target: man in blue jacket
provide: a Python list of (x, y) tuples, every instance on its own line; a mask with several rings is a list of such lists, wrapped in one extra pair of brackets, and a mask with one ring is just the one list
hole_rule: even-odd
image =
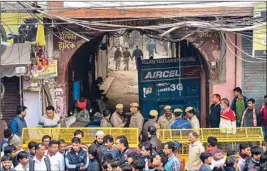
[(170, 124), (171, 129), (192, 129), (192, 127), (189, 121), (182, 118), (184, 117), (182, 117), (183, 111), (180, 109), (175, 109), (174, 112), (174, 114), (176, 118), (171, 124), (171, 126)]
[(235, 112), (236, 117), (236, 121), (237, 127), (240, 127), (241, 120), (243, 113), (248, 106), (247, 101), (248, 101), (247, 97), (243, 96), (242, 93), (242, 89), (239, 87), (237, 87), (233, 89), (234, 94), (235, 98), (233, 100), (231, 105), (231, 109)]
[(27, 128), (27, 124), (25, 120), (26, 119), (24, 119), (27, 114), (27, 107), (23, 106), (17, 106), (17, 116), (12, 119), (11, 122), (10, 126), (13, 133), (14, 134), (19, 136), (20, 137), (22, 136), (22, 132), (23, 128)]

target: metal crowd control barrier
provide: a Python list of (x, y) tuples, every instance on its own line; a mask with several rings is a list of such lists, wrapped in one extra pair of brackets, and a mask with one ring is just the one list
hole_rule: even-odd
[(189, 143), (188, 134), (193, 131), (195, 131), (199, 133), (199, 139), (203, 144), (203, 145), (206, 149), (207, 145), (207, 139), (209, 136), (213, 136), (217, 138), (218, 140), (218, 148), (219, 148), (226, 152), (231, 149), (239, 151), (239, 146), (237, 146), (241, 143), (248, 143), (252, 145), (261, 145), (261, 144), (264, 139), (261, 127), (249, 127), (245, 128), (229, 128), (225, 129), (215, 128), (204, 128), (192, 130), (186, 129), (162, 129), (158, 130), (158, 136), (160, 140), (164, 143), (171, 141), (177, 141), (182, 144), (180, 150), (179, 148), (179, 153), (182, 159), (186, 161), (188, 160), (189, 147)]
[(100, 130), (102, 130), (106, 135), (109, 134), (113, 136), (115, 140), (115, 138), (121, 135), (123, 135), (127, 137), (129, 145), (132, 148), (137, 148), (138, 146), (138, 129), (136, 128), (85, 128), (81, 127), (83, 128), (24, 128), (22, 134), (23, 148), (27, 148), (27, 145), (30, 141), (41, 142), (44, 135), (49, 135), (54, 140), (64, 139), (68, 144), (72, 142), (71, 141), (74, 135), (75, 130), (81, 130), (84, 132), (84, 136), (82, 140), (82, 142), (89, 145), (96, 140), (96, 132)]

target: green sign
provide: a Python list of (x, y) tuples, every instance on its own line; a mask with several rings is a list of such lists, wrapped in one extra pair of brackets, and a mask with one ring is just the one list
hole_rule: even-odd
[[(255, 25), (255, 27), (253, 31), (253, 56), (258, 57), (266, 57), (266, 19), (264, 23), (257, 24), (253, 24)], [(266, 2), (262, 2), (264, 3), (258, 3), (254, 5), (254, 17), (266, 17)]]

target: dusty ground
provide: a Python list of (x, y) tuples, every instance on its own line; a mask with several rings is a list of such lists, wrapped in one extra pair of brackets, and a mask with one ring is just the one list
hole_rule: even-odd
[[(139, 101), (138, 92), (138, 80), (135, 62), (135, 60), (131, 61), (130, 62), (130, 66), (129, 64), (130, 71), (123, 71), (124, 67), (124, 65), (123, 61), (121, 62), (120, 71), (115, 71), (115, 62), (113, 59), (115, 49), (112, 49), (109, 53), (109, 76), (115, 77), (114, 78), (114, 80), (111, 85), (107, 94), (109, 100), (105, 102), (107, 103), (106, 104), (109, 109), (113, 109), (117, 105), (115, 104), (121, 103), (125, 105), (126, 109), (129, 108), (129, 104), (133, 102), (137, 102)], [(158, 44), (157, 47), (159, 53), (155, 54), (155, 58), (159, 58), (166, 57), (166, 52), (163, 47)], [(148, 57), (148, 52), (144, 50), (144, 58), (147, 59)], [(129, 49), (132, 54), (133, 49)]]
[(121, 103), (128, 107), (130, 103), (134, 102), (138, 102), (138, 95), (137, 76), (137, 72), (135, 71), (114, 71), (110, 73), (110, 77), (111, 76), (115, 77), (113, 82), (107, 94), (107, 96), (109, 99), (107, 102), (107, 107), (112, 109), (117, 105), (115, 104)]

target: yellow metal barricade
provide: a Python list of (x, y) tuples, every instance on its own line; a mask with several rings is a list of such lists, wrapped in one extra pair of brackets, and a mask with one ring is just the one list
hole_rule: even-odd
[(218, 148), (219, 148), (226, 152), (230, 149), (234, 149), (238, 151), (239, 149), (238, 144), (243, 143), (249, 143), (253, 145), (261, 145), (261, 144), (264, 139), (261, 127), (250, 127), (246, 128), (229, 128), (225, 129), (215, 128), (204, 128), (192, 130), (186, 129), (162, 129), (158, 130), (158, 136), (160, 140), (164, 143), (171, 141), (177, 141), (182, 144), (180, 150), (179, 148), (179, 153), (182, 159), (186, 161), (188, 160), (189, 146), (188, 134), (193, 131), (195, 131), (199, 132), (199, 139), (203, 144), (204, 147), (207, 147), (207, 139), (209, 136), (213, 136), (217, 138), (218, 140)]
[(27, 148), (27, 145), (30, 141), (41, 142), (43, 136), (45, 135), (49, 135), (54, 140), (64, 139), (68, 144), (72, 142), (71, 141), (73, 137), (76, 130), (81, 130), (84, 132), (84, 136), (82, 140), (82, 142), (88, 145), (95, 141), (96, 137), (96, 132), (100, 130), (102, 130), (105, 134), (105, 135), (109, 134), (113, 136), (115, 140), (115, 138), (121, 135), (123, 135), (127, 137), (129, 145), (132, 148), (137, 148), (138, 146), (138, 129), (136, 128), (87, 128), (81, 127), (83, 128), (24, 128), (22, 134), (23, 148)]

